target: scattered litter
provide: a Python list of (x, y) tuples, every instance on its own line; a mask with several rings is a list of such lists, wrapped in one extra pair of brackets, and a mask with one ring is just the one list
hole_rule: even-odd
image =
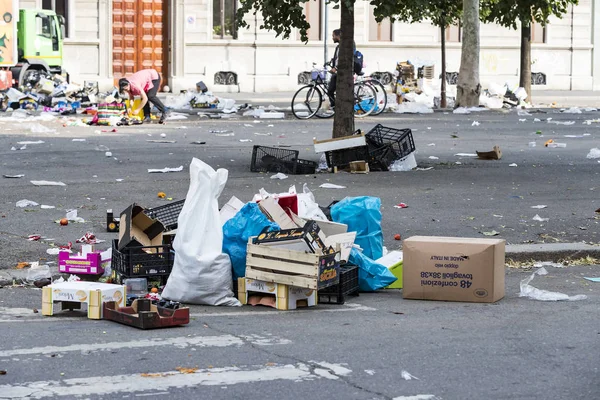
[(472, 112), (476, 112), (483, 111), (487, 110), (485, 108), (475, 107), (465, 108), (467, 107), (459, 107), (453, 111), (453, 114), (469, 114)]
[(492, 151), (484, 152), (476, 151), (476, 155), (479, 159), (488, 160), (500, 160), (502, 157), (502, 151), (501, 151), (499, 146), (495, 145), (497, 146), (494, 146)]
[(388, 167), (389, 171), (396, 172), (403, 172), (410, 171), (416, 168), (417, 164), (414, 152), (403, 158), (399, 159), (395, 161)]
[(27, 274), (26, 280), (29, 282), (33, 282), (42, 279), (51, 278), (50, 270), (48, 265), (39, 265), (39, 262), (32, 262)]
[(543, 276), (548, 274), (547, 270), (543, 267), (532, 273), (532, 274), (529, 278), (523, 279), (520, 283), (520, 290), (519, 297), (527, 297), (535, 300), (544, 301), (578, 301), (587, 299), (587, 296), (583, 295), (569, 296), (565, 294), (557, 292), (553, 292), (538, 289), (530, 285), (530, 283), (535, 277), (537, 275)]
[(458, 165), (462, 165), (462, 162), (458, 161), (456, 161), (455, 164)]
[(545, 222), (549, 221), (549, 218), (543, 218), (541, 217), (537, 214), (532, 218), (534, 221)]
[(440, 158), (435, 156), (430, 156), (429, 159), (436, 160), (437, 160)]
[(584, 277), (584, 279), (594, 282), (600, 282), (600, 277)]
[(517, 167), (519, 166), (515, 163), (511, 163), (513, 164), (509, 164), (509, 167)]
[(24, 174), (19, 174), (17, 175), (3, 175), (4, 178), (15, 179), (21, 178), (25, 176)]
[(105, 156), (108, 157), (112, 157), (112, 152), (105, 152)]
[(429, 143), (430, 144), (426, 145), (432, 147), (435, 146), (435, 143)]
[(39, 241), (41, 239), (41, 235), (29, 235), (28, 238), (29, 241)]
[(459, 153), (455, 154), (455, 156), (462, 157), (478, 157), (478, 155), (477, 154), (469, 153)]
[(399, 203), (399, 204), (394, 206), (394, 208), (405, 209), (403, 208), (408, 208), (408, 205), (404, 203)]
[(67, 210), (66, 215), (66, 219), (70, 222), (81, 223), (85, 223), (85, 221), (83, 218), (79, 217), (78, 216), (78, 211), (75, 209), (71, 209), (73, 210)]
[(191, 142), (191, 144), (201, 145), (205, 145), (207, 143), (204, 141), (193, 141), (195, 142)]
[(525, 122), (528, 120), (526, 119), (519, 119), (519, 122)]
[(592, 148), (586, 157), (588, 159), (596, 159), (600, 158), (600, 149), (598, 148)]
[(73, 142), (86, 142), (86, 139), (72, 139)]
[(166, 138), (167, 135), (165, 133), (161, 133), (160, 136), (160, 137), (165, 138)]
[(472, 126), (478, 126), (481, 124), (477, 121), (473, 121)]
[(245, 127), (254, 127), (254, 125), (250, 124), (244, 124)]
[(416, 168), (416, 171), (427, 171), (432, 170), (435, 168), (433, 167), (427, 167), (425, 168)]
[(551, 144), (554, 143), (553, 139), (549, 139), (549, 140), (545, 142), (544, 146), (547, 147)]
[(333, 189), (344, 189), (347, 187), (343, 186), (329, 183), (325, 183), (321, 185), (320, 184), (320, 188)]
[(259, 118), (264, 119), (283, 119), (285, 118), (285, 114), (282, 112), (265, 112), (261, 114), (260, 114)]
[(121, 182), (125, 179), (118, 178), (116, 180), (117, 182)]
[(105, 241), (104, 240), (100, 240), (96, 238), (96, 237), (93, 233), (87, 232), (80, 238), (76, 240), (76, 243), (93, 244), (101, 243)]
[(407, 372), (408, 371), (403, 370), (402, 369), (401, 374), (402, 379), (407, 380), (411, 380), (413, 379), (418, 380), (420, 379), (416, 377)]
[(47, 254), (55, 256), (59, 254), (60, 251), (67, 251), (70, 253), (72, 253), (72, 251), (70, 250), (61, 249), (57, 247), (53, 247), (46, 250)]
[(479, 232), (486, 236), (495, 236), (499, 235), (499, 232), (498, 232), (494, 230), (487, 232)]
[(396, 108), (395, 112), (401, 114), (431, 114), (435, 112), (432, 108), (425, 104), (414, 102), (406, 102), (399, 104)]
[(548, 143), (546, 147), (553, 148), (566, 148), (567, 146), (567, 144), (566, 143), (562, 143), (552, 142), (553, 143)]
[(235, 133), (231, 132), (232, 133), (221, 133), (215, 134), (215, 136), (222, 137), (231, 137), (235, 136)]
[(537, 268), (546, 267), (562, 268), (566, 268), (567, 267), (563, 264), (559, 263), (555, 263), (548, 261), (544, 262), (540, 262), (534, 263), (533, 267)]
[(154, 143), (176, 143), (176, 141), (174, 140), (146, 140), (147, 142)]
[(168, 121), (180, 120), (184, 120), (188, 119), (187, 115), (181, 113), (171, 112), (166, 119)]
[(536, 122), (540, 122), (542, 121), (538, 118), (534, 118), (534, 120), (532, 121)]
[(30, 181), (33, 185), (38, 186), (66, 186), (66, 184), (62, 182), (58, 181)]
[(399, 234), (395, 234), (394, 236), (394, 240), (396, 240), (400, 241), (401, 239), (401, 235)]
[(250, 139), (240, 139), (239, 141), (243, 143), (250, 142), (252, 142), (252, 140)]
[(44, 141), (40, 140), (36, 141), (23, 141), (17, 142), (17, 144), (22, 145), (28, 145), (41, 144), (45, 143)]
[(261, 133), (255, 132), (254, 135), (263, 136), (272, 136), (272, 133)]
[(571, 107), (571, 108), (561, 111), (566, 114), (582, 114), (582, 110), (577, 107)]
[(564, 125), (567, 126), (574, 125), (575, 123), (575, 121), (558, 121), (548, 120), (548, 124), (549, 123), (560, 125)]
[(148, 173), (163, 173), (176, 172), (180, 172), (183, 170), (183, 166), (179, 166), (181, 167), (173, 168), (166, 168), (168, 167), (161, 169), (148, 169)]
[(55, 206), (45, 205), (41, 205), (41, 209), (53, 209), (57, 208)]
[(536, 147), (536, 142), (529, 142), (528, 145), (530, 147)]
[(110, 150), (107, 146), (103, 145), (99, 145), (95, 147), (96, 151), (98, 151), (105, 152)]
[(16, 207), (24, 208), (27, 207), (34, 207), (39, 205), (39, 204), (33, 201), (28, 200), (24, 199), (17, 202), (16, 203)]
[(528, 112), (523, 110), (519, 110), (517, 114), (519, 115), (517, 116), (531, 116), (533, 115)]
[(270, 177), (270, 179), (276, 179), (283, 180), (288, 178), (288, 176), (282, 173), (278, 173)]
[(547, 208), (547, 205), (537, 205), (535, 206), (531, 206), (531, 208), (536, 209), (543, 209)]
[(53, 133), (57, 130), (48, 128), (38, 123), (31, 123), (29, 124), (24, 124), (23, 127), (24, 129), (28, 129), (33, 133)]
[(368, 374), (369, 375), (374, 375), (375, 373), (375, 371), (373, 370), (365, 370), (364, 372)]

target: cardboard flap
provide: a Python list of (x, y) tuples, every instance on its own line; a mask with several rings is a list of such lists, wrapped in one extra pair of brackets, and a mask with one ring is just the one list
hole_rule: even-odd
[(268, 197), (268, 198), (261, 200), (258, 204), (261, 210), (271, 221), (275, 222), (279, 225), (281, 230), (294, 229), (299, 227), (290, 217), (285, 211), (278, 203), (276, 199), (272, 197)]
[(150, 218), (143, 212), (144, 208), (137, 204), (133, 204), (120, 214), (119, 238), (118, 247), (121, 250), (128, 246), (154, 246), (161, 245), (163, 239), (164, 225), (158, 220)]

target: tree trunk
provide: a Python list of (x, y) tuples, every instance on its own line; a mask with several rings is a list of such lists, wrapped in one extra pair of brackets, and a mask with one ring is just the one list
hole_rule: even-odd
[(446, 31), (446, 26), (442, 23), (440, 27), (441, 31), (441, 56), (442, 60), (441, 71), (442, 80), (441, 83), (440, 106), (441, 109), (445, 109), (447, 107), (446, 88), (446, 37), (445, 39)]
[(457, 91), (456, 107), (475, 107), (479, 106), (479, 102), (481, 90), (479, 79), (479, 63), (480, 51), (479, 28), (479, 0), (463, 0), (463, 33), (461, 61)]
[(531, 102), (531, 24), (527, 22), (527, 26), (522, 22), (521, 32), (520, 67), (520, 86), (524, 88), (527, 94), (526, 102)]
[(335, 110), (333, 129), (333, 138), (348, 136), (354, 134), (354, 92), (353, 87), (354, 81), (353, 77), (354, 41), (354, 2), (351, 0), (341, 0), (341, 19), (340, 26), (342, 33), (339, 48), (339, 60), (337, 76), (337, 82)]

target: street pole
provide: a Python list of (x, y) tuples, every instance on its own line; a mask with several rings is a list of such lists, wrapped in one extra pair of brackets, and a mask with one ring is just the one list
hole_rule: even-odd
[(328, 37), (328, 8), (327, 4), (328, 0), (323, 0), (323, 4), (324, 10), (323, 9), (324, 21), (323, 35), (324, 47), (324, 66), (328, 61), (328, 49), (327, 45)]

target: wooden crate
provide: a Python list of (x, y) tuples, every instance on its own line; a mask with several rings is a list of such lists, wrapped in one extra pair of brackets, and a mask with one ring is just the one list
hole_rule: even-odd
[(267, 282), (279, 283), (296, 287), (317, 290), (334, 285), (339, 284), (339, 265), (340, 255), (339, 251), (328, 255), (311, 254), (280, 248), (274, 246), (256, 245), (249, 243), (247, 249), (247, 258), (246, 277)]
[(312, 307), (317, 305), (317, 291), (311, 289), (299, 288), (283, 284), (261, 281), (248, 278), (238, 278), (238, 299), (244, 305), (248, 304), (250, 293), (258, 294), (271, 295), (275, 297), (275, 308), (278, 310), (293, 310), (299, 307)]

